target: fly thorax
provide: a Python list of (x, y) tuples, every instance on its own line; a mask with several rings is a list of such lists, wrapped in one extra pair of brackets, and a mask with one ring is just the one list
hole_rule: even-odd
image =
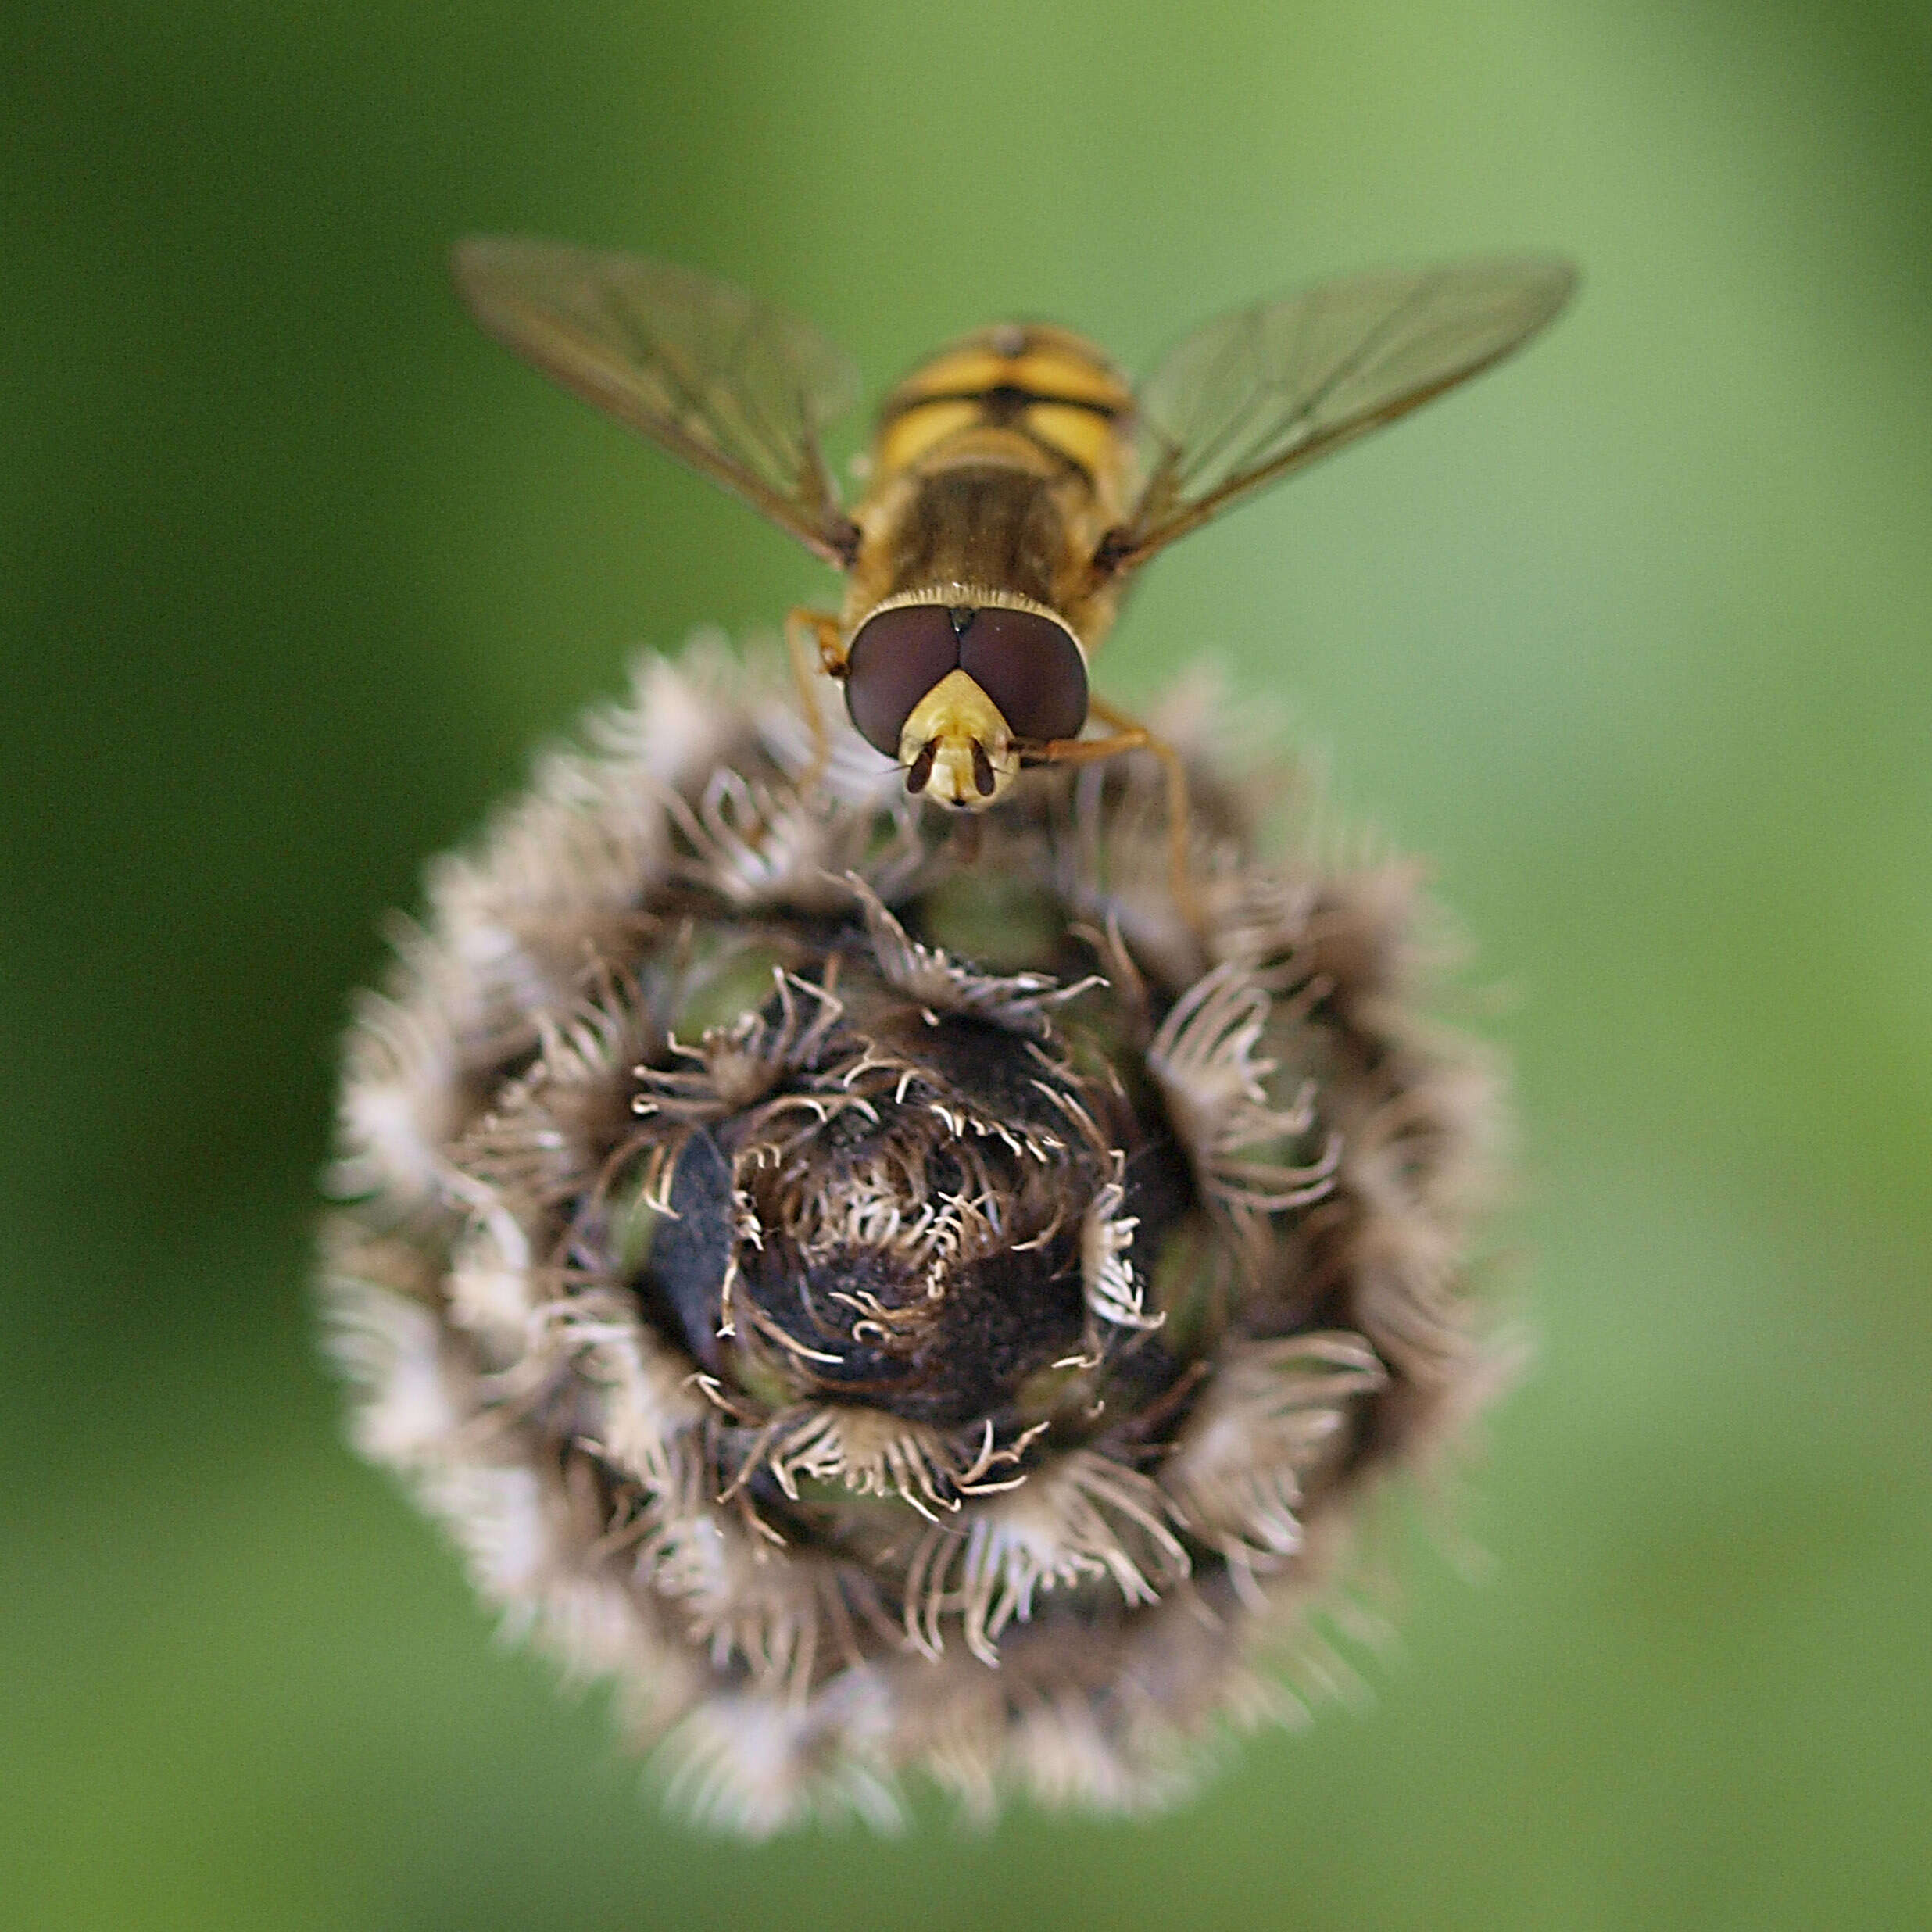
[(1066, 558), (1067, 528), (1049, 480), (1010, 464), (972, 463), (944, 467), (920, 478), (893, 535), (893, 595), (945, 581), (993, 584), (1026, 599), (1050, 605)]

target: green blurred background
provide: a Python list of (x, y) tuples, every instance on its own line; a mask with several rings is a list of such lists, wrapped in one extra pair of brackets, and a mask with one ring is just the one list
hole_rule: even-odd
[[(1932, 1145), (1932, 27), (1922, 8), (1474, 0), (1474, 4), (642, 6), (98, 5), (13, 21), (0, 85), (4, 874), (0, 1340), (0, 1923), (46, 1927), (1892, 1927), (1932, 1923), (1932, 1474), (1928, 1473)], [(1146, 1826), (1017, 1816), (981, 1840), (933, 1816), (896, 1843), (845, 1832), (746, 1850), (664, 1823), (592, 1698), (560, 1699), (543, 1665), (501, 1648), (435, 1535), (339, 1444), (337, 1394), (313, 1361), (306, 1261), (347, 990), (378, 970), (377, 919), (645, 642), (763, 626), (827, 580), (749, 515), (530, 377), (460, 319), (443, 281), (446, 245), (473, 228), (523, 229), (660, 252), (753, 286), (820, 320), (882, 382), (946, 335), (1014, 310), (1072, 321), (1136, 363), (1209, 312), (1320, 274), (1498, 247), (1565, 250), (1587, 270), (1580, 306), (1523, 360), (1187, 543), (1154, 570), (1107, 658), (1107, 688), (1132, 703), (1199, 653), (1275, 703), (1351, 813), (1430, 857), (1501, 997), (1481, 1021), (1519, 1068), (1522, 1186), (1499, 1230), (1536, 1312), (1540, 1365), (1492, 1428), (1470, 1529), (1483, 1576), (1422, 1530), (1405, 1536), (1398, 1653), (1368, 1666), (1372, 1697), (1250, 1747), (1197, 1808)]]

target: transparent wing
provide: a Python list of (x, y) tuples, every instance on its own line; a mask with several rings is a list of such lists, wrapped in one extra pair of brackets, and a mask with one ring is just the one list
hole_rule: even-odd
[(599, 406), (744, 499), (832, 564), (849, 564), (857, 532), (843, 513), (821, 452), (820, 431), (852, 405), (860, 390), (857, 367), (804, 323), (760, 304), (746, 293), (666, 263), (525, 238), (477, 237), (460, 243), (452, 258), (456, 286), (481, 326), (562, 385)]
[(1170, 352), (1140, 389), (1136, 435), (1145, 487), (1129, 521), (1107, 540), (1100, 561), (1127, 570), (1236, 501), (1359, 435), (1396, 418), (1481, 370), (1521, 344), (1561, 309), (1575, 284), (1574, 269), (1560, 260), (1516, 259), (1472, 261), (1411, 273), (1379, 272), (1327, 284), (1227, 315), (1210, 323)]

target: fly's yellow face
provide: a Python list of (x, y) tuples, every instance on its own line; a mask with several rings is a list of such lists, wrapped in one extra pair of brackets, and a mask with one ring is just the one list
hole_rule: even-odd
[(907, 772), (907, 789), (915, 796), (924, 790), (938, 803), (964, 810), (980, 809), (996, 803), (1010, 785), (1019, 771), (1011, 733), (1004, 717), (976, 681), (957, 668), (945, 675), (913, 709), (900, 738), (898, 760)]

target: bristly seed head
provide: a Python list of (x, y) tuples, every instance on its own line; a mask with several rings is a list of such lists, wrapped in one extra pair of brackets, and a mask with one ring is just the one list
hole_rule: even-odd
[[(350, 1040), (324, 1287), (364, 1453), (399, 1469), (463, 1547), (479, 1588), (583, 1672), (617, 1676), (642, 1736), (668, 1736), (678, 1801), (718, 1825), (756, 1834), (836, 1809), (891, 1824), (907, 1773), (936, 1779), (979, 1813), (1018, 1787), (1048, 1802), (1141, 1810), (1179, 1796), (1219, 1712), (1250, 1715), (1265, 1701), (1251, 1655), (1279, 1644), (1380, 1476), (1422, 1452), (1497, 1379), (1465, 1275), (1465, 1233), (1494, 1094), (1481, 1064), (1408, 1018), (1417, 909), (1407, 874), (1253, 857), (1251, 786), (1219, 772), (1188, 733), (1198, 928), (1169, 901), (1162, 776), (1151, 759), (1036, 773), (986, 812), (976, 863), (922, 800), (933, 742), (899, 776), (826, 708), (833, 755), (811, 786), (812, 732), (771, 679), (704, 647), (642, 667), (636, 700), (593, 724), (596, 755), (553, 757), (474, 855), (442, 863), (383, 998), (365, 1003)], [(979, 742), (950, 782), (991, 796), (994, 774)]]

